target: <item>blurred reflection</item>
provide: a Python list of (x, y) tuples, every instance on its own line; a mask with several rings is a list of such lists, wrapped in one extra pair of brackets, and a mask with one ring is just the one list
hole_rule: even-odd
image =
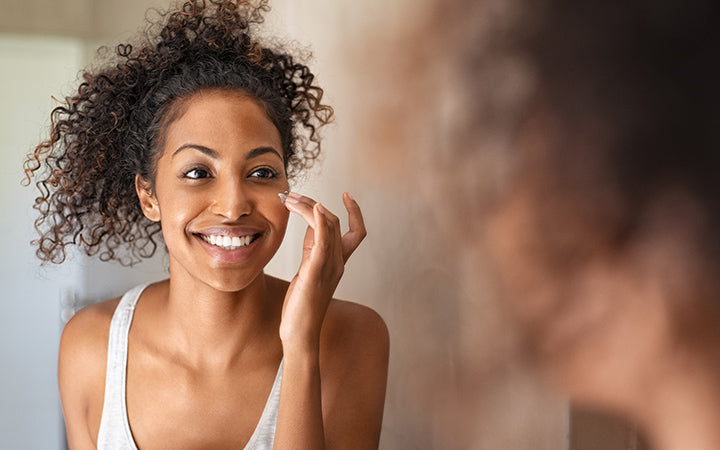
[[(387, 146), (376, 146), (375, 162), (406, 164), (402, 179), (416, 184), (411, 201), (426, 205), (424, 220), (433, 224), (433, 235), (440, 243), (435, 257), (453, 275), (462, 296), (484, 298), (491, 284), (485, 276), (490, 256), (495, 290), (519, 330), (526, 354), (576, 402), (614, 411), (639, 424), (657, 448), (720, 448), (720, 356), (718, 349), (720, 239), (716, 233), (720, 220), (717, 133), (719, 116), (718, 30), (710, 18), (719, 16), (717, 2), (637, 1), (633, 2), (485, 0), (438, 3), (425, 24), (409, 30), (389, 52), (403, 57), (390, 73), (377, 73), (396, 104), (386, 100), (386, 114), (375, 115), (373, 128)], [(460, 299), (453, 305), (460, 313), (457, 323), (476, 322), (476, 354), (461, 353), (481, 368), (490, 365), (483, 339), (509, 336), (485, 322), (492, 308), (473, 310), (473, 301)], [(466, 360), (454, 366), (468, 395), (457, 404), (457, 420), (467, 421), (467, 402), (480, 402), (492, 396), (473, 395), (490, 380), (481, 369), (472, 383), (472, 363)], [(462, 332), (452, 334), (462, 350)], [(411, 239), (422, 240), (421, 232), (414, 232)], [(398, 154), (387, 157), (388, 146)], [(435, 299), (446, 307), (447, 298)]]
[(568, 415), (566, 400), (547, 389), (531, 367), (505, 309), (499, 307), (488, 268), (485, 235), (485, 218), (505, 181), (512, 161), (508, 150), (519, 112), (534, 85), (526, 60), (508, 51), (509, 44), (501, 40), (521, 12), (513, 1), (458, 2), (415, 2), (375, 35), (364, 35), (362, 59), (355, 50), (343, 63), (364, 99), (356, 112), (350, 151), (365, 189), (378, 191), (374, 206), (386, 214), (370, 223), (370, 239), (385, 271), (364, 288), (388, 303), (380, 308), (392, 334), (391, 365), (383, 435), (384, 448), (550, 450), (567, 449)]
[(559, 2), (536, 3), (517, 44), (533, 68), (536, 88), (526, 105), (514, 141), (516, 168), (489, 226), (489, 241), (498, 269), (502, 294), (523, 326), (534, 355), (573, 400), (617, 411), (640, 424), (658, 449), (719, 448), (720, 442), (716, 424), (720, 421), (720, 359), (716, 349), (720, 341), (716, 325), (720, 315), (720, 287), (717, 276), (720, 242), (715, 231), (720, 222), (717, 136), (719, 90), (717, 84), (718, 31), (707, 18), (718, 16), (718, 6), (710, 2)]

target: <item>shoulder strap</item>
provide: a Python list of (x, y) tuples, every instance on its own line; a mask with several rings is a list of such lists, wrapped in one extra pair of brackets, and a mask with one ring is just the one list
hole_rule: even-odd
[(251, 437), (244, 450), (271, 450), (273, 446), (278, 413), (282, 376), (283, 360), (281, 360), (274, 383), (272, 387), (260, 419)]
[(140, 285), (127, 292), (121, 299), (113, 315), (110, 326), (108, 344), (108, 351), (103, 409), (98, 439), (98, 448), (110, 448), (115, 449), (126, 448), (137, 450), (131, 434), (127, 416), (126, 399), (126, 379), (128, 336), (135, 307), (140, 295), (147, 285)]

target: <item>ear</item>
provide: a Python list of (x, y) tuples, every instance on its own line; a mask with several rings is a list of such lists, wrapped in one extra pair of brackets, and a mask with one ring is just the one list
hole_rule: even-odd
[(135, 187), (139, 200), (141, 209), (146, 218), (154, 222), (160, 222), (160, 209), (156, 198), (152, 190), (150, 182), (146, 180), (138, 174), (136, 174), (135, 181)]

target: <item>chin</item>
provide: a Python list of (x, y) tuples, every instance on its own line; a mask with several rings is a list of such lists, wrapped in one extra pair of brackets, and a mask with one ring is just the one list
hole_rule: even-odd
[(239, 275), (237, 271), (223, 270), (218, 270), (210, 277), (206, 277), (204, 281), (208, 285), (214, 289), (221, 292), (230, 293), (243, 291), (249, 287), (255, 282), (264, 277), (264, 272), (261, 270), (258, 272), (250, 274), (244, 273)]
[(595, 341), (593, 337), (575, 336), (572, 342), (567, 342), (560, 348), (556, 348), (549, 352), (534, 354), (537, 364), (550, 383), (575, 403), (589, 407), (610, 412), (627, 412), (631, 407), (630, 402), (643, 392), (642, 364), (646, 359), (640, 353), (629, 359), (624, 355), (615, 355), (607, 353), (611, 347)]

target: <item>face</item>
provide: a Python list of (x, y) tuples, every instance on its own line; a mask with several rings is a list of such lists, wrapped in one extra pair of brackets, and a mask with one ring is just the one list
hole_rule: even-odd
[(138, 193), (145, 216), (161, 223), (163, 235), (169, 253), (171, 277), (190, 276), (222, 291), (238, 291), (246, 287), (259, 276), (282, 242), (288, 219), (288, 212), (277, 195), (289, 188), (284, 166), (280, 135), (260, 104), (241, 92), (205, 91), (186, 99), (180, 116), (166, 127), (163, 151), (157, 163), (155, 189), (151, 191), (143, 181), (138, 179)]
[[(614, 244), (613, 231), (623, 213), (619, 194), (603, 184), (596, 160), (586, 165), (587, 158), (574, 165), (565, 154), (561, 170), (553, 152), (563, 148), (552, 137), (553, 126), (545, 124), (528, 130), (527, 139), (518, 141), (518, 151), (526, 165), (516, 178), (489, 221), (487, 236), (503, 300), (524, 333), (531, 355), (573, 399), (607, 407), (628, 409), (664, 362), (671, 361), (669, 350), (677, 347), (675, 298), (686, 298), (685, 269), (691, 259), (687, 252), (690, 247), (681, 242), (681, 227), (675, 227), (667, 214), (652, 214), (639, 222), (633, 238), (620, 246)], [(578, 142), (574, 149), (589, 148), (587, 143)], [(603, 153), (599, 149), (588, 154)]]

